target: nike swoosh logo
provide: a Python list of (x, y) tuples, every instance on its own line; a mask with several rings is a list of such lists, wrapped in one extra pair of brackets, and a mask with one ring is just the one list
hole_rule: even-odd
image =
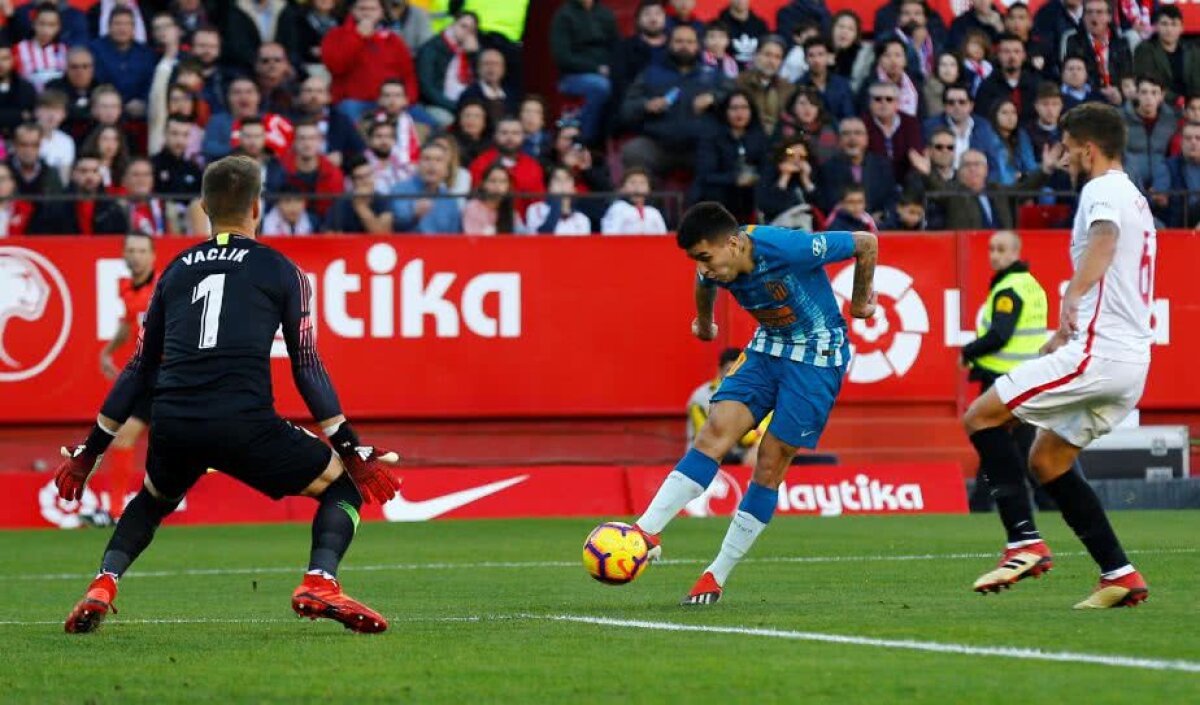
[(806, 437), (816, 432), (814, 431), (809, 430), (811, 431), (805, 431), (801, 433), (801, 437)]
[(425, 521), (445, 514), (520, 483), (528, 479), (528, 474), (499, 481), (421, 501), (410, 501), (400, 492), (383, 507), (384, 516), (389, 521), (397, 522), (414, 521)]

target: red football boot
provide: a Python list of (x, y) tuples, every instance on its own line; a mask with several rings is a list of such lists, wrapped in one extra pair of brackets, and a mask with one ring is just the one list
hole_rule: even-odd
[(978, 578), (973, 585), (974, 591), (984, 594), (1010, 588), (1014, 583), (1029, 577), (1037, 577), (1053, 569), (1053, 559), (1047, 544), (1040, 542), (1018, 548), (1006, 549), (997, 567)]
[(363, 633), (377, 633), (385, 631), (388, 625), (383, 616), (363, 604), (344, 594), (337, 580), (314, 574), (306, 574), (300, 586), (294, 591), (292, 599), (292, 608), (298, 615), (312, 619), (325, 618), (337, 621), (352, 631)]
[(1140, 573), (1135, 570), (1127, 575), (1110, 580), (1102, 578), (1098, 586), (1088, 598), (1074, 605), (1074, 609), (1099, 609), (1121, 607), (1133, 607), (1148, 599), (1148, 586)]
[(118, 612), (113, 604), (117, 593), (117, 582), (112, 575), (105, 573), (96, 577), (90, 584), (84, 598), (74, 607), (64, 625), (65, 631), (69, 633), (88, 633), (96, 630), (104, 620), (110, 610), (114, 613)]
[(647, 560), (652, 562), (660, 559), (662, 554), (661, 539), (659, 534), (650, 534), (634, 523), (633, 527), (643, 538), (648, 547)]
[(722, 596), (723, 589), (716, 581), (712, 573), (706, 571), (699, 579), (690, 592), (681, 602), (682, 606), (707, 605), (715, 604)]

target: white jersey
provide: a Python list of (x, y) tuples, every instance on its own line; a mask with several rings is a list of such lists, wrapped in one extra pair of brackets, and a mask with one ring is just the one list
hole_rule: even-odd
[(1093, 355), (1099, 358), (1134, 363), (1150, 363), (1151, 313), (1157, 245), (1155, 226), (1148, 202), (1125, 172), (1111, 169), (1103, 175), (1092, 179), (1083, 188), (1073, 226), (1070, 251), (1074, 268), (1078, 270), (1089, 242), (1089, 228), (1097, 221), (1110, 221), (1118, 227), (1119, 233), (1113, 260), (1100, 282), (1082, 297), (1078, 310), (1079, 331), (1071, 345), (1082, 346), (1084, 355)]

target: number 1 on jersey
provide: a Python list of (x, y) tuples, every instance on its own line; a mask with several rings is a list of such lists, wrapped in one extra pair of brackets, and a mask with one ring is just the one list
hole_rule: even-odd
[(226, 275), (225, 273), (207, 275), (193, 290), (192, 303), (204, 299), (201, 321), (198, 349), (210, 349), (216, 347), (223, 299), (223, 293)]

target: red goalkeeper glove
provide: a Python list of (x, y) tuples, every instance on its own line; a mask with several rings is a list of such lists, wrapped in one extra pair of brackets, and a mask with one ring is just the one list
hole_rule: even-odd
[(77, 501), (81, 499), (88, 479), (98, 469), (104, 452), (113, 439), (114, 435), (97, 424), (93, 428), (85, 442), (72, 448), (62, 447), (60, 453), (64, 459), (55, 471), (55, 485), (61, 498), (68, 501)]
[(384, 504), (396, 495), (400, 487), (400, 482), (387, 466), (396, 464), (400, 461), (397, 453), (369, 446), (361, 445), (357, 436), (347, 422), (342, 422), (337, 430), (330, 438), (334, 448), (339, 454), (348, 473), (362, 495), (364, 502)]

